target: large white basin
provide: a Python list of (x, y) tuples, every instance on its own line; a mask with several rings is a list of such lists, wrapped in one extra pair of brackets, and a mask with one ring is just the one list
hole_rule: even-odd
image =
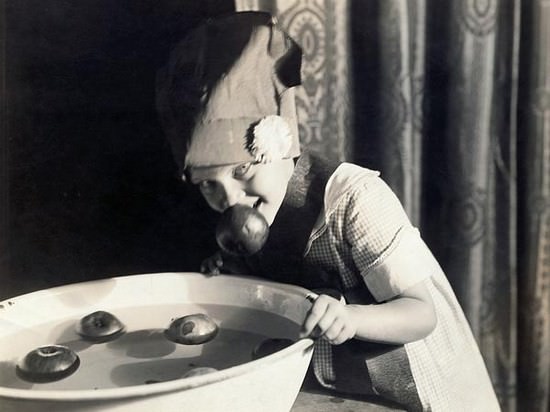
[[(299, 328), (310, 305), (306, 299), (307, 289), (270, 282), (254, 278), (222, 275), (211, 277), (196, 273), (156, 273), (125, 276), (58, 287), (27, 294), (0, 302), (0, 412), (83, 411), (221, 411), (230, 412), (289, 411), (297, 395), (311, 359), (314, 342), (309, 339), (298, 339)], [(173, 318), (193, 312), (207, 312), (213, 308), (211, 315), (220, 326), (220, 336), (226, 331), (243, 331), (258, 339), (262, 336), (293, 339), (295, 343), (275, 353), (256, 360), (248, 359), (242, 342), (226, 340), (224, 345), (213, 342), (184, 348), (165, 339), (161, 332)], [(37, 384), (24, 381), (15, 374), (15, 366), (25, 354), (39, 346), (62, 343), (76, 351), (82, 362), (74, 375), (53, 383)], [(114, 313), (127, 327), (126, 333), (113, 342), (94, 344), (82, 340), (74, 330), (79, 319), (97, 309)], [(204, 362), (209, 356), (218, 360), (218, 371), (210, 374), (185, 378), (180, 377), (193, 361)], [(235, 352), (236, 365), (221, 357)], [(148, 376), (153, 383), (146, 383)]]

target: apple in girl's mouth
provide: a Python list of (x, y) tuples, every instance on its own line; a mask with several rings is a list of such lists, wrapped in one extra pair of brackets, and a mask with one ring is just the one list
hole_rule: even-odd
[(223, 212), (216, 229), (216, 240), (220, 248), (228, 254), (240, 256), (249, 256), (258, 252), (264, 245), (267, 240), (269, 233), (269, 224), (261, 213), (254, 207), (237, 204), (227, 209)]

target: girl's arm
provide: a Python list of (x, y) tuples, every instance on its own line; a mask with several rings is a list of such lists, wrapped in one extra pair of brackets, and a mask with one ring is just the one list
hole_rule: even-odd
[(437, 321), (432, 300), (425, 284), (421, 282), (407, 290), (402, 294), (390, 301), (384, 303), (367, 305), (345, 304), (327, 295), (321, 295), (316, 299), (307, 315), (302, 328), (301, 337), (309, 336), (325, 338), (333, 344), (340, 344), (352, 338), (392, 344), (402, 344), (425, 338), (434, 328)]
[[(352, 176), (347, 184), (328, 186), (326, 198), (334, 203), (325, 206), (326, 211), (332, 209), (327, 226), (331, 228), (333, 238), (338, 250), (344, 250), (346, 255), (352, 257), (354, 263), (349, 267), (356, 271), (362, 285), (382, 304), (354, 304), (361, 300), (352, 299), (348, 306), (327, 295), (320, 295), (312, 306), (303, 325), (303, 336), (322, 336), (337, 345), (351, 338), (394, 344), (402, 344), (425, 338), (434, 328), (437, 322), (433, 303), (427, 285), (430, 274), (436, 262), (417, 232), (412, 226), (397, 196), (378, 176), (352, 168), (348, 171)], [(341, 183), (347, 180), (339, 178)]]

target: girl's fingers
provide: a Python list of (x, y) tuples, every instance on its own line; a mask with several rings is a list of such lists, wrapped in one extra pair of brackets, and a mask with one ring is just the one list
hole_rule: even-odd
[(223, 265), (223, 260), (221, 254), (217, 253), (212, 256), (204, 260), (201, 265), (200, 270), (202, 273), (211, 274), (215, 275), (220, 274), (220, 269)]
[(353, 326), (349, 323), (345, 305), (331, 297), (324, 295), (320, 295), (315, 298), (305, 297), (309, 300), (314, 302), (303, 324), (300, 337), (311, 337), (315, 338), (320, 337), (324, 338), (332, 344), (337, 345), (345, 342), (353, 337), (355, 333)]
[(214, 256), (211, 261), (210, 263), (211, 263), (210, 273), (214, 275), (219, 275), (221, 272), (221, 270), (220, 270), (223, 265), (223, 260), (222, 262), (221, 258)]
[[(326, 308), (324, 313), (317, 323), (317, 327), (320, 331), (320, 336), (325, 336), (328, 332), (330, 335), (328, 338), (329, 340), (335, 337), (335, 334), (340, 332), (342, 328), (344, 321), (342, 315), (343, 305), (337, 301), (333, 298), (326, 296), (323, 297), (326, 302)], [(333, 327), (336, 330), (332, 330)]]
[(353, 329), (348, 325), (343, 324), (342, 327), (338, 333), (335, 333), (335, 335), (331, 340), (330, 338), (330, 343), (334, 345), (339, 345), (345, 342), (354, 337)]
[(302, 337), (311, 335), (313, 331), (319, 332), (315, 335), (322, 336), (328, 330), (336, 318), (338, 312), (334, 306), (335, 300), (331, 297), (324, 295), (319, 295), (314, 301), (312, 306), (304, 322), (301, 335)]
[(213, 261), (210, 257), (207, 262), (207, 269), (208, 273), (214, 273), (217, 268), (215, 261)]
[(323, 336), (332, 343), (337, 340), (340, 336), (345, 326), (342, 320), (338, 319), (334, 319), (332, 323), (325, 331)]
[(224, 262), (222, 257), (221, 252), (216, 252), (212, 257), (212, 259), (216, 267), (220, 268), (222, 267)]
[(313, 304), (319, 296), (319, 295), (313, 292), (310, 292), (307, 296), (306, 294), (306, 299), (311, 303)]
[(301, 337), (305, 337), (311, 334), (326, 311), (327, 305), (326, 301), (321, 296), (316, 299), (309, 311), (303, 324), (301, 333), (300, 334)]

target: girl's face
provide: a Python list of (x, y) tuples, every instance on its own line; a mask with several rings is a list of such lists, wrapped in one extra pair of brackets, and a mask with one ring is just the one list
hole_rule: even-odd
[(284, 159), (265, 164), (252, 162), (222, 166), (204, 167), (194, 167), (189, 170), (190, 183), (198, 185), (203, 196), (211, 208), (221, 213), (229, 207), (240, 204), (256, 208), (266, 218), (267, 222), (271, 225), (283, 201), (289, 180), (293, 172), (294, 164), (293, 159)]

